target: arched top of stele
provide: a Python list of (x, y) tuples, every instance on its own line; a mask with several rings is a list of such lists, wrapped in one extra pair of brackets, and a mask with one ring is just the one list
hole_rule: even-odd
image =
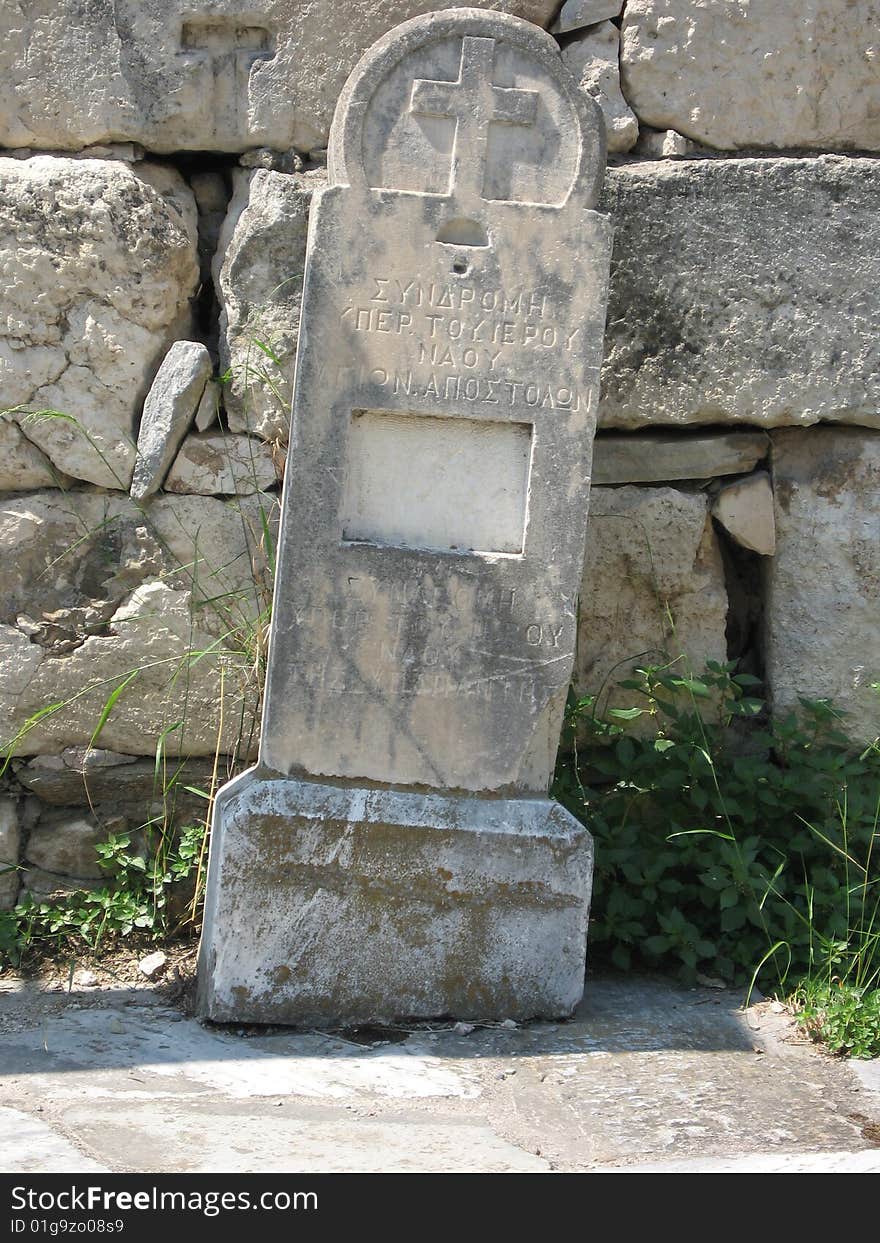
[(581, 90), (562, 64), (556, 43), (544, 30), (517, 18), (484, 10), (457, 9), (427, 14), (400, 25), (373, 45), (355, 66), (338, 101), (331, 131), (328, 164), (331, 184), (346, 185), (362, 192), (379, 191), (435, 196), (450, 200), (461, 216), (479, 219), (489, 204), (525, 204), (549, 207), (593, 207), (600, 191), (605, 161), (605, 125), (599, 106)]

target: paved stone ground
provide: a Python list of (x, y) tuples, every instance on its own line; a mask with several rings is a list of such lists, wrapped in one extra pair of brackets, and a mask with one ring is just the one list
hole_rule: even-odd
[(0, 984), (0, 1165), (4, 1172), (144, 1171), (149, 1172), (494, 1171), (880, 1171), (880, 1066), (847, 1064), (827, 1057), (802, 1040), (780, 1007), (765, 1002), (744, 1013), (734, 992), (684, 989), (662, 979), (602, 978), (590, 981), (584, 1004), (571, 1022), (405, 1032), (343, 1035), (201, 1026), (151, 987), (41, 992), (19, 980)]

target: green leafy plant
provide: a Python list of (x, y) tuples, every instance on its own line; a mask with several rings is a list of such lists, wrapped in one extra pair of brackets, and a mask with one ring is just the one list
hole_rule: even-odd
[(201, 897), (203, 878), (201, 863), (206, 823), (184, 826), (174, 843), (151, 851), (134, 846), (131, 834), (112, 834), (96, 848), (100, 865), (107, 875), (107, 883), (96, 890), (77, 890), (62, 899), (41, 902), (29, 895), (11, 911), (0, 915), (0, 955), (19, 966), (28, 952), (74, 953), (85, 948), (96, 952), (108, 940), (135, 932), (154, 940), (165, 939), (177, 933), (193, 916)]
[(554, 792), (592, 831), (597, 845), (591, 937), (592, 950), (624, 969), (637, 962), (675, 968), (688, 981), (703, 975), (729, 982), (756, 981), (787, 993), (801, 980), (848, 981), (865, 997), (878, 983), (877, 935), (880, 870), (876, 848), (880, 810), (880, 757), (876, 743), (858, 752), (839, 729), (841, 716), (828, 701), (801, 700), (801, 713), (769, 721), (754, 677), (737, 673), (735, 665), (710, 663), (699, 678), (675, 663), (642, 668), (621, 684), (637, 704), (598, 712), (596, 696), (570, 697)]
[(834, 1053), (860, 1058), (872, 1058), (880, 1056), (880, 988), (874, 987), (865, 989), (853, 986), (841, 979), (828, 983), (807, 977), (794, 991), (790, 999), (795, 1009), (798, 1022), (811, 1036)]

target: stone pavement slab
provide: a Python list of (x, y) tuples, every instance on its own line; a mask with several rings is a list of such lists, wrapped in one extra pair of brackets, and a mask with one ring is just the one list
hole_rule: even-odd
[(846, 1151), (807, 1154), (799, 1153), (761, 1153), (739, 1158), (659, 1163), (621, 1167), (617, 1167), (609, 1172), (626, 1173), (880, 1173), (880, 1153), (876, 1149), (856, 1152)]
[(735, 992), (684, 988), (661, 978), (589, 980), (584, 1002), (572, 1022), (496, 1025), (332, 1034), (278, 1029), (203, 1026), (169, 1005), (154, 988), (84, 990), (48, 995), (27, 988), (0, 996), (0, 1170), (11, 1171), (229, 1172), (437, 1171), (506, 1172), (572, 1171), (667, 1172), (880, 1172), (880, 1085), (875, 1064), (852, 1065), (827, 1057), (801, 1038), (789, 1017), (767, 1001), (742, 1012)]
[(104, 1172), (107, 1167), (83, 1154), (81, 1150), (47, 1123), (25, 1112), (0, 1106), (0, 1170), (6, 1174), (29, 1173), (67, 1173)]

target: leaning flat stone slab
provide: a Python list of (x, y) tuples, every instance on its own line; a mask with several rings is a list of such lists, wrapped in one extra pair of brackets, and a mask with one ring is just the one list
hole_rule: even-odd
[(868, 431), (824, 427), (806, 431), (790, 430), (774, 433), (772, 459), (776, 528), (776, 555), (767, 563), (766, 636), (766, 669), (775, 714), (800, 710), (800, 697), (833, 699), (835, 706), (847, 713), (840, 727), (861, 746), (880, 735), (880, 697), (871, 688), (880, 666), (880, 434)]
[(677, 480), (704, 480), (722, 476), (749, 472), (769, 453), (770, 441), (764, 432), (718, 432), (686, 435), (663, 433), (604, 434), (595, 441), (592, 482), (594, 486), (632, 483), (673, 482)]
[[(306, 150), (325, 145), (336, 101), (348, 74), (364, 50), (394, 25), (431, 9), (430, 0), (385, 0), (380, 4), (303, 4), (301, 0), (257, 0), (244, 8), (237, 0), (217, 0), (209, 5), (180, 0), (56, 0), (34, 15), (26, 0), (5, 0), (0, 10), (0, 146), (73, 150), (100, 143), (130, 141), (161, 153), (189, 150), (237, 152), (257, 147)], [(553, 19), (559, 0), (498, 0), (492, 7), (546, 26)]]
[(318, 1026), (381, 1023), (416, 1015), (523, 1019), (538, 1014), (569, 1015), (579, 1000), (592, 866), (591, 842), (585, 829), (561, 807), (544, 799), (488, 800), (273, 779), (254, 769), (223, 788), (216, 813), (221, 829), (210, 866), (224, 884), (211, 886), (205, 922), (211, 933), (202, 970), (201, 1011), (213, 1020), (275, 1022)]
[(141, 500), (158, 491), (194, 418), (212, 368), (209, 352), (202, 343), (178, 340), (169, 350), (158, 371), (145, 401), (137, 445), (137, 453), (131, 490), (132, 498)]
[[(552, 768), (575, 643), (576, 600), (586, 523), (585, 477), (589, 472), (610, 238), (607, 219), (591, 210), (601, 163), (601, 116), (561, 67), (554, 41), (510, 19), (452, 14), (409, 29), (408, 43), (381, 45), (364, 64), (358, 111), (343, 94), (331, 149), (330, 184), (313, 209), (303, 314), (313, 289), (308, 335), (299, 350), (294, 405), (297, 420), (290, 462), (263, 735), (263, 761), (278, 771), (476, 791), (546, 791)], [(494, 105), (522, 123), (455, 131), (457, 75), (475, 74), (464, 56), (491, 73), (493, 39), (514, 80), (538, 82), (548, 106), (537, 108), (536, 91), (502, 88)], [(464, 144), (450, 185), (450, 153), (439, 133)], [(552, 168), (545, 156), (551, 141), (559, 146)]]
[(601, 424), (610, 428), (743, 422), (767, 427), (823, 421), (880, 427), (880, 228), (876, 207), (880, 191), (880, 165), (874, 160), (825, 156), (813, 159), (690, 160), (637, 163), (608, 170), (605, 199), (616, 229), (606, 334)]
[(821, 0), (811, 5), (733, 0), (695, 4), (692, 0), (627, 0), (622, 24), (623, 44), (622, 67), (625, 93), (641, 120), (659, 129), (671, 128), (710, 146), (726, 149), (761, 147), (796, 149), (880, 150), (880, 111), (878, 107), (877, 53), (878, 9), (875, 0)]
[(206, 384), (205, 389), (198, 405), (194, 419), (194, 425), (197, 431), (202, 432), (207, 431), (216, 424), (221, 401), (221, 389), (219, 383), (209, 379)]

